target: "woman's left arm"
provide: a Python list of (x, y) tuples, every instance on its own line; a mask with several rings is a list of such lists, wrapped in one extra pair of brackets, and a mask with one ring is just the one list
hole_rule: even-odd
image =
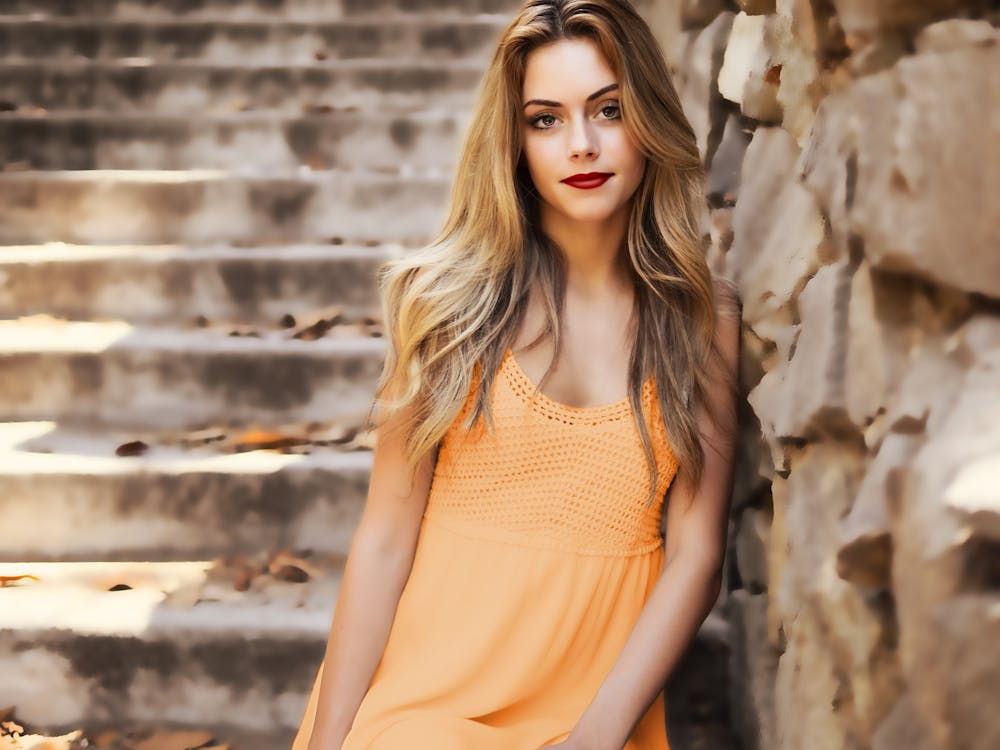
[[(731, 498), (737, 423), (737, 406), (718, 377), (706, 389), (720, 420), (716, 425), (701, 406), (695, 408), (705, 455), (705, 465), (700, 484), (695, 488), (681, 468), (675, 478), (667, 507), (664, 569), (613, 666), (566, 741), (551, 747), (571, 750), (620, 750), (660, 691), (717, 600), (721, 586)], [(734, 379), (738, 378), (740, 339), (740, 311), (738, 298), (731, 298), (722, 303), (716, 325), (716, 344)]]

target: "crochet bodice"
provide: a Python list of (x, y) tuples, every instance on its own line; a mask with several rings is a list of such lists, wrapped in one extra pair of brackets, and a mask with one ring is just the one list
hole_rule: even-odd
[(441, 442), (425, 516), (467, 533), (528, 546), (565, 550), (581, 554), (628, 555), (645, 553), (661, 544), (662, 497), (677, 471), (677, 459), (671, 451), (661, 419), (652, 375), (642, 385), (643, 406), (660, 474), (653, 504), (646, 508), (651, 477), (629, 400), (593, 407), (572, 407), (540, 394), (507, 348), (493, 383), (491, 396), (494, 430), (487, 430), (482, 417), (468, 430), (461, 426), (473, 404), (479, 378), (474, 376), (466, 401)]

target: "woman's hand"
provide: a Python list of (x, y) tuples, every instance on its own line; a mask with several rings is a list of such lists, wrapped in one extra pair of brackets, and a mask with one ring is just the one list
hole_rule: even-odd
[(585, 739), (571, 735), (567, 739), (553, 745), (543, 745), (544, 750), (554, 749), (565, 750), (600, 750), (597, 745)]

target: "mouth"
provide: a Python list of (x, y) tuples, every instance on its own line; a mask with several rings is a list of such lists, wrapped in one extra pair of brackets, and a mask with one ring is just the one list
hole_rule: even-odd
[(571, 186), (582, 189), (590, 189), (598, 187), (608, 180), (614, 173), (592, 172), (589, 173), (582, 173), (571, 176), (564, 179), (561, 181)]

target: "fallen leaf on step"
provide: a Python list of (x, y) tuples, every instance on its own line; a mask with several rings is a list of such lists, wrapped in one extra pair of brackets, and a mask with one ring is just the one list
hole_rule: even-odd
[(267, 569), (275, 578), (286, 582), (303, 583), (319, 575), (319, 570), (303, 558), (295, 556), (288, 550), (280, 550), (269, 560)]
[(232, 440), (232, 446), (235, 451), (242, 452), (253, 450), (278, 449), (299, 445), (308, 442), (304, 437), (281, 434), (258, 430), (251, 430), (240, 435)]
[(119, 445), (115, 452), (117, 456), (123, 457), (138, 456), (143, 454), (148, 450), (149, 446), (142, 441), (136, 440)]
[[(28, 574), (22, 574), (24, 575), (10, 576), (0, 576), (0, 587), (6, 587), (12, 583), (16, 582), (23, 579), (31, 579), (35, 581), (41, 581), (38, 577)], [(1, 713), (0, 715), (0, 719), (5, 718)]]

